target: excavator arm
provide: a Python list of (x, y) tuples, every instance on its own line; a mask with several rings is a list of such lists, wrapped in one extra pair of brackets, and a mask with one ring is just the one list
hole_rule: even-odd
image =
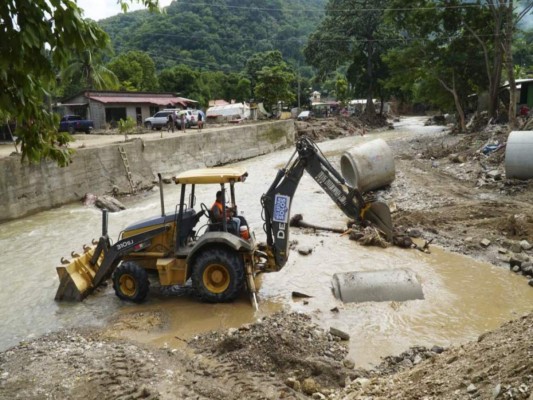
[(388, 240), (392, 242), (392, 223), (389, 210), (385, 203), (377, 202), (366, 203), (362, 195), (358, 190), (347, 185), (344, 179), (330, 163), (313, 141), (307, 137), (302, 137), (297, 140), (296, 149), (286, 166), (278, 171), (275, 179), (268, 190), (261, 198), (263, 208), (264, 228), (267, 238), (267, 252), (275, 262), (269, 264), (270, 269), (280, 270), (288, 260), (289, 238), (289, 224), (291, 203), (304, 171), (308, 172), (344, 213), (350, 218), (360, 223), (364, 220), (369, 220), (379, 229), (383, 232)]

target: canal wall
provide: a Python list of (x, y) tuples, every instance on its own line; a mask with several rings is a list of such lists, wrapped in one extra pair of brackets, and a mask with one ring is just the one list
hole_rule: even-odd
[[(192, 130), (165, 138), (145, 141), (141, 139), (89, 148), (78, 149), (72, 158), (72, 163), (63, 169), (50, 161), (43, 161), (38, 164), (21, 163), (19, 156), (0, 159), (0, 222), (15, 219), (82, 199), (87, 192), (99, 195), (113, 192), (128, 193), (131, 189), (125, 164), (128, 165), (134, 185), (138, 188), (148, 187), (155, 178), (157, 173), (169, 178), (177, 173), (194, 168), (217, 166), (269, 153), (293, 144), (295, 135), (294, 121), (288, 120), (236, 126), (207, 131)], [(126, 156), (126, 164), (121, 155), (121, 150)]]

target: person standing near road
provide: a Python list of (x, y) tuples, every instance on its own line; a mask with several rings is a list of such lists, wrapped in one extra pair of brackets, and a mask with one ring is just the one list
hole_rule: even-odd
[(172, 133), (174, 133), (175, 123), (175, 112), (171, 112), (168, 116), (167, 125), (167, 130), (168, 132), (172, 131)]
[(201, 110), (199, 110), (198, 115), (198, 128), (200, 131), (203, 127), (203, 114)]
[(181, 113), (180, 116), (181, 129), (184, 133), (186, 129), (186, 120), (185, 113)]

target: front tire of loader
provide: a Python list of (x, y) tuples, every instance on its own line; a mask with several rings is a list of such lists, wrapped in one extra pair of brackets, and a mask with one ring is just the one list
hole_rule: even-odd
[(238, 295), (244, 281), (244, 267), (242, 258), (236, 252), (225, 249), (217, 248), (219, 249), (208, 249), (200, 254), (195, 260), (192, 275), (193, 286), (203, 301), (213, 303), (233, 301)]
[(124, 262), (117, 268), (113, 274), (113, 287), (117, 296), (121, 299), (138, 303), (144, 301), (149, 291), (149, 281), (147, 271), (134, 262)]

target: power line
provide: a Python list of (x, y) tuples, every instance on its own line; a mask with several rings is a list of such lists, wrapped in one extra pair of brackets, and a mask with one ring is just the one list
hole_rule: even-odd
[[(382, 12), (407, 11), (433, 10), (440, 9), (449, 9), (478, 8), (487, 7), (489, 4), (473, 4), (451, 5), (436, 5), (432, 7), (416, 7), (394, 8), (368, 8), (346, 9), (331, 9), (327, 8), (323, 9), (309, 8), (304, 9), (298, 8), (286, 8), (264, 7), (253, 7), (223, 4), (201, 3), (191, 2), (181, 2), (181, 3), (190, 6), (197, 6), (223, 8), (238, 9), (254, 11), (279, 11), (302, 12), (314, 12), (318, 13), (333, 12), (345, 13), (352, 12), (374, 12), (378, 11)], [(177, 1), (178, 5), (180, 2)]]

